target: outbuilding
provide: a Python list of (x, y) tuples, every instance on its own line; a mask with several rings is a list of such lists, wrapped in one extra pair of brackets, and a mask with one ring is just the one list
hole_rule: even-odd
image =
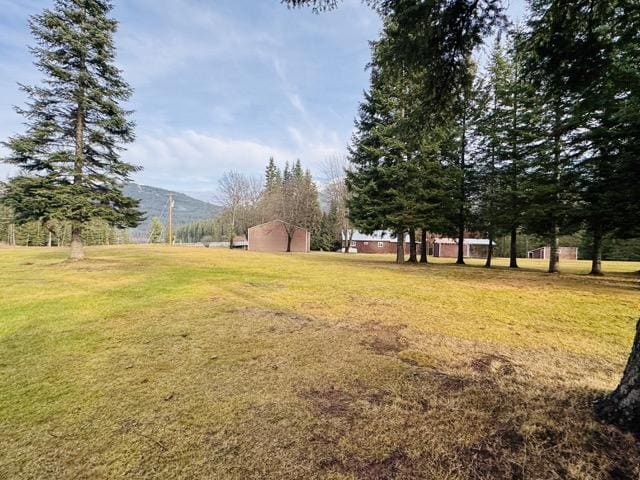
[[(490, 239), (468, 238), (464, 238), (463, 245), (463, 256), (466, 258), (483, 258), (487, 256)], [(458, 240), (450, 238), (435, 238), (433, 246), (433, 253), (434, 257), (457, 257), (458, 253)], [(493, 246), (497, 245), (494, 241)]]
[[(248, 231), (248, 250), (256, 252), (291, 252), (306, 253), (310, 251), (310, 234), (308, 230), (304, 228), (290, 225), (280, 220), (274, 220), (269, 222), (251, 227)], [(287, 230), (292, 232), (290, 243), (290, 248), (288, 249), (289, 238)]]
[[(578, 247), (558, 247), (558, 258), (566, 260), (578, 260)], [(550, 246), (545, 246), (529, 251), (528, 252), (527, 257), (530, 259), (549, 259), (551, 255), (551, 250)]]
[[(383, 230), (379, 230), (375, 231), (371, 234), (365, 234), (355, 229), (352, 234), (349, 249), (350, 253), (385, 254), (395, 254), (397, 250), (397, 237), (389, 231)], [(405, 253), (409, 253), (409, 239), (407, 234), (405, 237)], [(343, 234), (342, 238), (343, 244), (343, 251), (348, 240)]]

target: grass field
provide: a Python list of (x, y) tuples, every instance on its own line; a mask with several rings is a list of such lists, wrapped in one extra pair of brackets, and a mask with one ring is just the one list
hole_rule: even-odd
[(545, 275), (543, 262), (522, 260), (522, 271), (442, 264), (396, 267), (390, 257), (334, 254), (276, 255), (199, 248), (114, 247), (89, 249), (87, 262), (65, 263), (66, 251), (51, 249), (0, 249), (0, 478), (174, 478), (479, 479), (640, 479), (640, 447), (633, 437), (591, 419), (591, 401), (617, 384), (629, 351), (636, 318), (640, 317), (640, 263), (604, 263), (605, 276), (589, 278), (587, 262), (562, 262), (562, 275)]

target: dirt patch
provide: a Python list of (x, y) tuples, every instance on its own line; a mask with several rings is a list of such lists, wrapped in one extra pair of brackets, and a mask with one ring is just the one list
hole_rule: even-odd
[(359, 479), (376, 480), (388, 480), (395, 479), (402, 466), (410, 460), (402, 450), (395, 450), (385, 458), (381, 460), (367, 462), (363, 462), (358, 465), (354, 465), (351, 471), (356, 474)]
[(362, 344), (366, 346), (378, 354), (385, 355), (398, 353), (406, 349), (409, 345), (408, 340), (398, 332), (406, 326), (402, 325), (383, 325), (379, 323), (373, 322), (368, 324), (366, 329), (369, 334), (368, 338), (362, 341)]
[(448, 393), (457, 392), (474, 383), (471, 379), (431, 369), (418, 369), (420, 370), (415, 370), (410, 373), (411, 377), (415, 380), (420, 380), (432, 383), (433, 384)]
[[(524, 467), (517, 462), (513, 460), (514, 453), (518, 453), (524, 443), (523, 437), (520, 433), (512, 430), (498, 432), (494, 435), (485, 438), (462, 451), (462, 458), (467, 457), (469, 467), (468, 478), (473, 479), (523, 479), (525, 474)], [(511, 458), (511, 461), (504, 461), (505, 458)]]
[(383, 391), (370, 388), (363, 384), (357, 382), (348, 389), (344, 389), (333, 386), (321, 388), (311, 388), (300, 393), (299, 396), (310, 403), (313, 409), (317, 414), (321, 415), (341, 417), (350, 417), (358, 415), (358, 410), (367, 405), (378, 407), (390, 403), (389, 397), (387, 393)]
[(513, 363), (506, 356), (493, 354), (486, 354), (471, 361), (469, 365), (470, 369), (481, 374), (490, 374), (511, 375), (515, 373), (515, 369)]
[(320, 415), (344, 417), (351, 415), (351, 406), (354, 401), (353, 396), (344, 390), (331, 386), (332, 387), (317, 389), (313, 388), (300, 393), (300, 397), (310, 402), (314, 410)]

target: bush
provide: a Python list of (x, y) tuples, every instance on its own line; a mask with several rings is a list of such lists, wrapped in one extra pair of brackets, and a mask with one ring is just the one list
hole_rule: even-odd
[(214, 240), (213, 239), (210, 235), (206, 235), (201, 238), (201, 242), (205, 248), (209, 248), (210, 247), (210, 243)]

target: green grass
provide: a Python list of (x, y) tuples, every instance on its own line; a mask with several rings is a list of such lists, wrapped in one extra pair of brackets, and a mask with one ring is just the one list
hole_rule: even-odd
[(480, 267), (479, 260), (461, 268), (443, 260), (427, 266), (395, 266), (389, 256), (323, 254), (282, 255), (208, 249), (153, 247), (90, 248), (87, 262), (65, 263), (65, 251), (54, 249), (0, 249), (0, 478), (417, 478), (450, 479), (478, 478), (575, 479), (639, 478), (637, 441), (631, 436), (592, 420), (590, 402), (615, 386), (624, 367), (640, 307), (638, 263), (605, 261), (603, 277), (589, 277), (587, 262), (563, 262), (561, 275), (547, 275), (543, 261), (521, 260), (522, 270), (510, 271), (502, 258), (491, 271)]

